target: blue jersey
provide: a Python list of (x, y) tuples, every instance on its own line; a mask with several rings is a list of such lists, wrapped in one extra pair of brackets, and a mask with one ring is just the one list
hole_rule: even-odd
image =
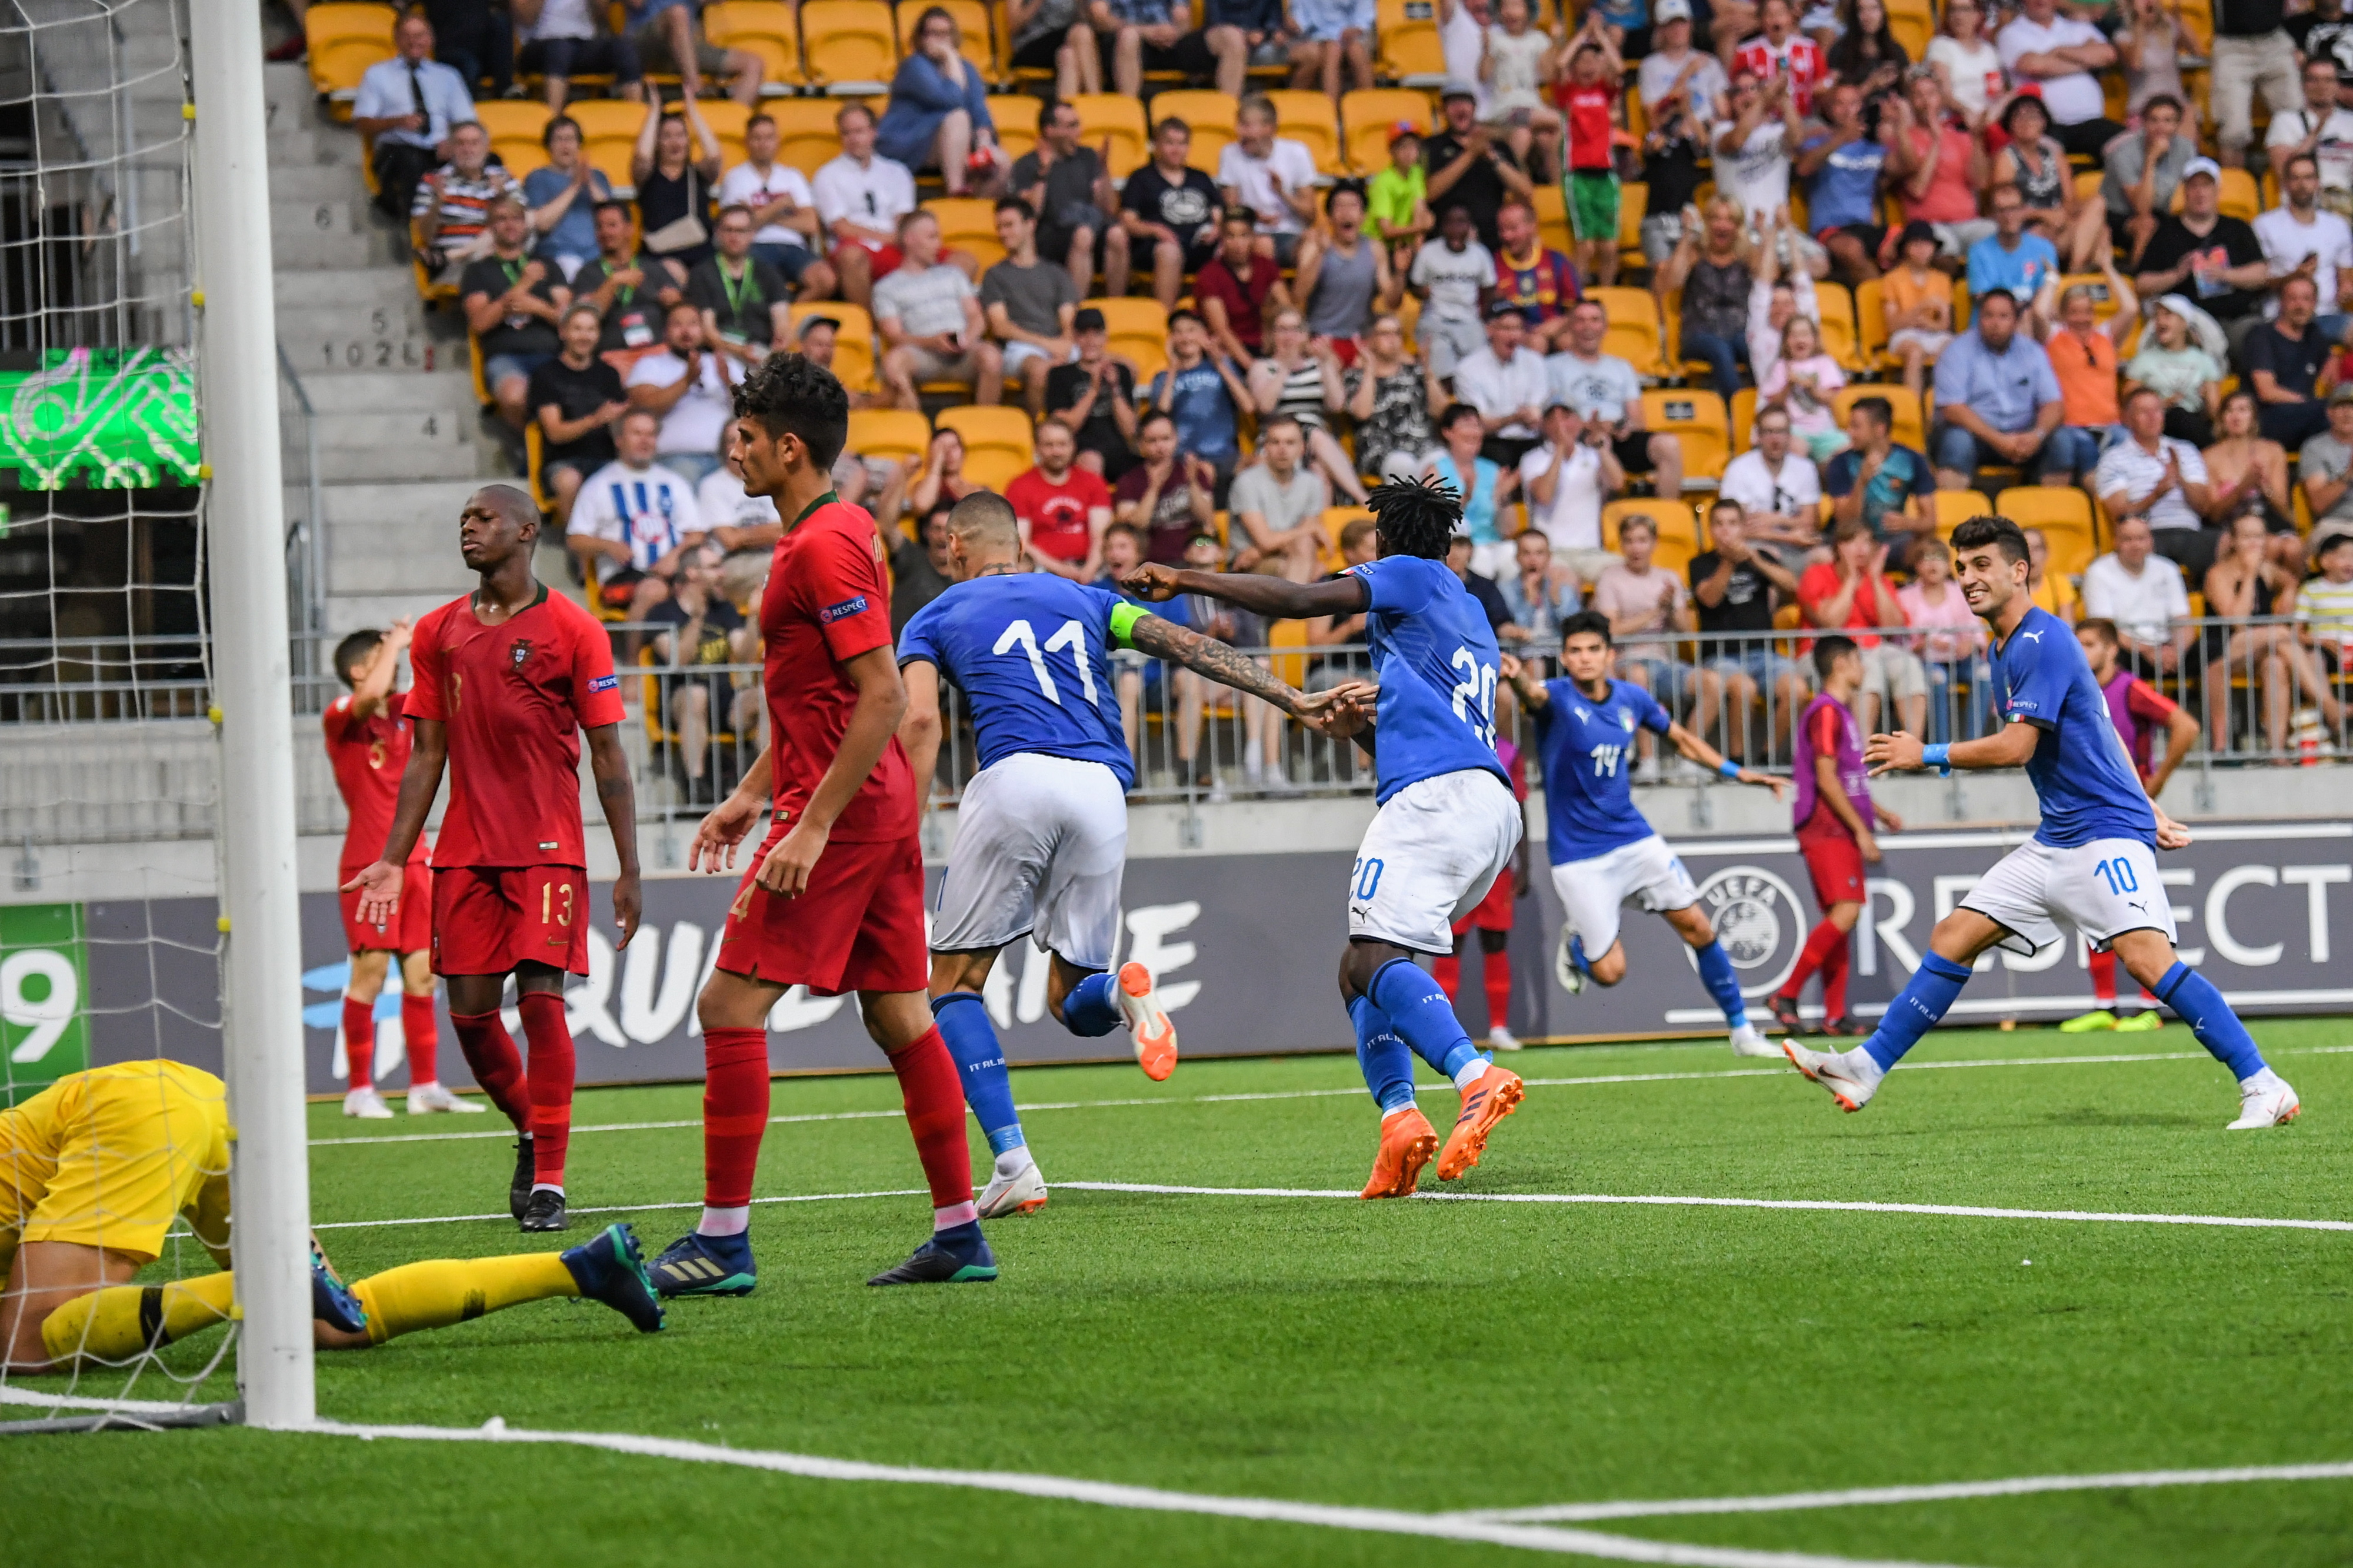
[(1998, 701), (2005, 718), (2031, 723), (2040, 732), (2025, 768), (2037, 794), (2042, 816), (2035, 839), (2052, 847), (2073, 847), (2103, 838), (2130, 838), (2155, 847), (2154, 810), (2113, 723), (2104, 696), (2071, 627), (2040, 607), (2030, 609), (2009, 638), (1996, 646), (1992, 659)]
[(1107, 650), (1125, 643), (1124, 629), (1139, 612), (1113, 593), (1041, 573), (982, 577), (954, 584), (909, 620), (898, 641), (899, 662), (929, 661), (965, 693), (976, 733), (982, 767), (1020, 752), (1103, 763), (1117, 773), (1124, 790), (1134, 786), (1134, 777)]
[(1537, 739), (1546, 804), (1549, 856), (1553, 865), (1592, 858), (1617, 847), (1651, 837), (1655, 831), (1633, 805), (1630, 795), (1637, 730), (1644, 727), (1663, 735), (1673, 720), (1646, 689), (1629, 682), (1611, 680), (1607, 699), (1596, 703), (1573, 680), (1558, 679), (1544, 683), (1548, 700), (1536, 713)]
[(1444, 562), (1394, 554), (1347, 569), (1368, 588), (1367, 641), (1380, 690), (1376, 715), (1377, 800), (1384, 804), (1401, 788), (1424, 779), (1472, 769), (1485, 770), (1510, 786), (1495, 750), (1494, 701), (1500, 659), (1497, 645), (1484, 613)]

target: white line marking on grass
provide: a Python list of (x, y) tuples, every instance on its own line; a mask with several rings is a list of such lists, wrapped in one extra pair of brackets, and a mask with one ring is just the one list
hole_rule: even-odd
[[(512, 1223), (512, 1214), (501, 1213), (318, 1223), (312, 1229), (370, 1228), (496, 1220)], [(927, 1195), (927, 1189), (902, 1189), (813, 1194), (797, 1194), (752, 1198), (753, 1205), (789, 1204)], [(672, 1210), (702, 1209), (700, 1201), (670, 1203), (569, 1208), (570, 1215), (632, 1214)]]
[(65, 1410), (90, 1410), (129, 1414), (167, 1415), (189, 1409), (192, 1402), (112, 1398), (74, 1394), (55, 1394), (0, 1384), (0, 1404), (12, 1404)]
[(2353, 1463), (2319, 1463), (2286, 1466), (2135, 1471), (2072, 1476), (2061, 1475), (1990, 1480), (1742, 1497), (1620, 1501), (1464, 1511), (1461, 1517), (1520, 1522), (1577, 1521), (1609, 1519), (1782, 1511), (2015, 1496), (2049, 1492), (2323, 1479), (2353, 1479)]
[(968, 1489), (1124, 1510), (1297, 1524), (1362, 1532), (1487, 1543), (1551, 1553), (1689, 1568), (1930, 1568), (1934, 1565), (1796, 1552), (1694, 1545), (1465, 1516), (1192, 1493), (1048, 1475), (883, 1465), (778, 1451), (746, 1449), (624, 1434), (523, 1430), (498, 1425), (476, 1428), (322, 1423), (310, 1429), (322, 1435), (373, 1439), (570, 1446), (639, 1457), (731, 1466), (823, 1480), (879, 1482)]

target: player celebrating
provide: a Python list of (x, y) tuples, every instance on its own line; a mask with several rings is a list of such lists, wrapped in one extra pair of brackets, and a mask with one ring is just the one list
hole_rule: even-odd
[[(2078, 624), (2075, 631), (2116, 728), (2152, 803), (2199, 738), (2197, 720), (2144, 679), (2120, 666), (2118, 632), (2113, 621), (2094, 617)], [(2161, 1027), (2161, 1018), (2153, 1006), (2119, 1016), (2115, 952), (2112, 948), (2089, 952), (2088, 966), (2095, 1009), (2061, 1023), (2062, 1033), (2102, 1031), (2145, 1032)], [(2162, 761), (2153, 761), (2155, 732), (2162, 725), (2168, 739)]]
[(776, 354), (751, 371), (736, 390), (733, 458), (749, 495), (771, 498), (785, 521), (760, 610), (770, 741), (733, 793), (701, 824), (688, 865), (713, 872), (729, 866), (764, 806), (773, 807), (769, 832), (742, 879), (698, 1006), (706, 1048), (704, 1210), (697, 1227), (657, 1258), (651, 1273), (663, 1295), (748, 1295), (758, 1278), (748, 1235), (752, 1185), (771, 1100), (765, 1021), (776, 1002), (796, 984), (825, 996), (856, 991), (867, 1031), (891, 1059), (934, 1204), (934, 1235), (907, 1261), (869, 1279), (873, 1285), (993, 1280), (997, 1268), (977, 1222), (958, 1070), (928, 1007), (923, 870), (913, 774), (896, 732), (908, 701), (892, 650), (881, 546), (870, 513), (839, 500), (828, 475), (847, 439), (849, 396), (834, 375), (800, 354)]
[[(151, 1058), (70, 1074), (14, 1109), (0, 1110), (0, 1371), (65, 1371), (80, 1359), (121, 1364), (147, 1350), (230, 1320), (234, 1299), (232, 1275), (223, 1272), (142, 1288), (128, 1281), (159, 1255), (173, 1224), (183, 1217), (198, 1242), (226, 1268), (229, 1257), (228, 1125), (222, 1080), (187, 1064)], [(627, 1315), (642, 1332), (660, 1329), (663, 1316), (629, 1227), (617, 1224), (567, 1252), (406, 1264), (344, 1288), (312, 1242), (313, 1342), (321, 1348), (367, 1348), (406, 1332), (455, 1323), (526, 1301), (559, 1296), (593, 1298)]]
[(1519, 660), (1505, 656), (1502, 670), (1536, 721), (1555, 888), (1566, 912), (1556, 973), (1573, 994), (1588, 981), (1614, 986), (1626, 973), (1627, 961), (1620, 931), (1621, 907), (1639, 897), (1644, 909), (1661, 914), (1694, 951), (1699, 974), (1728, 1022), (1735, 1054), (1753, 1057), (1775, 1054), (1768, 1039), (1748, 1022), (1740, 985), (1683, 865), (1631, 803), (1631, 759), (1636, 731), (1645, 728), (1664, 736), (1683, 755), (1730, 779), (1782, 793), (1785, 782), (1729, 762), (1674, 720), (1644, 688), (1609, 677), (1613, 641), (1608, 616), (1586, 610), (1563, 622), (1562, 678), (1539, 682)]
[(930, 991), (932, 1014), (963, 1075), (965, 1095), (992, 1147), (996, 1169), (978, 1203), (979, 1217), (1036, 1211), (1049, 1196), (1015, 1110), (1006, 1062), (980, 993), (1002, 950), (1027, 934), (1050, 954), (1047, 1007), (1073, 1036), (1100, 1037), (1125, 1019), (1145, 1076), (1166, 1080), (1176, 1064), (1177, 1034), (1154, 997), (1152, 973), (1139, 962), (1109, 973), (1117, 940), (1133, 762), (1124, 739), (1108, 649), (1117, 647), (1170, 659), (1308, 720), (1334, 705), (1332, 694), (1309, 699), (1275, 679), (1254, 659), (1152, 614), (1109, 590), (1022, 569), (1019, 522), (1007, 500), (983, 490), (958, 502), (946, 522), (951, 586), (904, 626), (897, 653), (909, 702), (900, 728), (921, 801), (927, 794), (942, 731), (938, 687), (943, 675), (963, 691), (977, 736), (982, 767), (965, 790), (933, 924)]
[(1452, 923), (1453, 951), (1435, 960), (1432, 974), (1451, 1003), (1460, 997), (1461, 961), (1475, 929), (1482, 958), (1482, 983), (1490, 1026), (1485, 1043), (1491, 1051), (1517, 1052), (1524, 1046), (1507, 1026), (1513, 977), (1509, 944), (1518, 900), (1528, 896), (1533, 885), (1530, 878), (1525, 818), (1526, 793), (1523, 755), (1509, 738), (1499, 738), (1496, 748), (1523, 814), (1523, 837), (1509, 874), (1498, 876), (1484, 900)]
[(1778, 1026), (1794, 1033), (1803, 1030), (1798, 1006), (1806, 984), (1818, 972), (1822, 978), (1823, 1034), (1848, 1037), (1861, 1032), (1847, 1012), (1851, 934), (1867, 902), (1864, 865), (1881, 863), (1876, 829), (1903, 830), (1895, 813), (1874, 805), (1870, 794), (1862, 732), (1852, 709), (1866, 673), (1857, 643), (1835, 633), (1818, 639), (1811, 653), (1822, 689), (1801, 712), (1799, 728), (1805, 756), (1795, 771), (1794, 827), (1798, 847), (1807, 865), (1822, 918), (1809, 934), (1794, 969), (1768, 1004)]
[(1999, 861), (1931, 933), (1930, 949), (1863, 1046), (1832, 1056), (1784, 1042), (1789, 1059), (1850, 1112), (1869, 1104), (1887, 1072), (1951, 1006), (1979, 955), (1997, 945), (2026, 956), (2061, 939), (2054, 916), (2068, 920), (2095, 949), (2113, 948), (2131, 973), (2189, 1024), (2198, 1038), (2239, 1080), (2242, 1106), (2230, 1130), (2260, 1129), (2292, 1121), (2301, 1107), (2292, 1089), (2268, 1068), (2252, 1037), (2212, 984), (2176, 959), (2171, 904), (2157, 870), (2154, 850), (2184, 847), (2190, 835), (2156, 807), (2136, 777), (2082, 648), (2064, 622), (2031, 603), (2028, 543), (2015, 521), (1989, 515), (1966, 521), (1952, 535), (1958, 583), (1971, 610), (1988, 622), (1994, 637), (1994, 673), (2006, 726), (1981, 739), (1926, 746), (1908, 732), (1873, 735), (1864, 754), (1874, 769), (2024, 767), (2039, 798), (2040, 822), (2033, 837)]
[[(404, 709), (416, 734), (382, 857), (343, 885), (358, 893), (363, 923), (388, 922), (400, 910), (406, 863), (448, 765), (451, 793), (435, 852), (432, 923), (435, 969), (448, 983), (451, 1021), (474, 1077), (520, 1132), (509, 1206), (526, 1232), (566, 1229), (564, 1176), (575, 1068), (562, 989), (565, 973), (587, 973), (588, 881), (578, 790), (579, 731), (586, 731), (593, 774), (620, 868), (612, 894), (622, 948), (637, 930), (639, 899), (630, 767), (616, 732), (624, 715), (606, 633), (585, 610), (538, 583), (531, 567), (541, 521), (535, 504), (516, 487), (491, 484), (473, 493), (459, 516), (460, 555), (480, 579), (477, 591), (432, 611), (417, 624), (410, 650), (414, 681)], [(529, 1050), (528, 1077), (499, 1014), (505, 982), (512, 974)]]
[[(1349, 940), (1340, 965), (1340, 988), (1355, 1027), (1361, 1067), (1382, 1116), (1379, 1149), (1365, 1199), (1409, 1195), (1435, 1152), (1440, 1180), (1455, 1180), (1478, 1163), (1492, 1130), (1523, 1098), (1522, 1079), (1474, 1048), (1444, 993), (1411, 957), (1452, 952), (1452, 921), (1475, 908), (1511, 862), (1521, 835), (1520, 810), (1495, 750), (1493, 710), (1499, 654), (1487, 617), (1445, 563), (1452, 535), (1461, 528), (1461, 498), (1452, 487), (1389, 481), (1372, 490), (1377, 556), (1327, 580), (1302, 585), (1271, 576), (1212, 574), (1146, 564), (1123, 579), (1123, 587), (1151, 602), (1198, 593), (1271, 618), (1366, 616), (1366, 637), (1379, 692), (1371, 727), (1354, 699), (1329, 711), (1326, 732), (1353, 738), (1376, 757), (1377, 813), (1360, 845), (1347, 894)], [(1414, 1101), (1413, 1054), (1452, 1079), (1462, 1096), (1461, 1112), (1443, 1150)]]
[[(343, 1106), (346, 1116), (385, 1120), (393, 1114), (374, 1085), (375, 1006), (396, 953), (402, 972), (401, 1016), (410, 1074), (407, 1107), (411, 1115), (442, 1111), (480, 1114), (485, 1108), (452, 1094), (438, 1081), (434, 983), (430, 962), (430, 875), (421, 837), (404, 868), (401, 905), (392, 923), (372, 924), (360, 921), (356, 891), (339, 894), (352, 963), (342, 1010), (350, 1085)], [(329, 706), (322, 720), (325, 746), (349, 818), (338, 868), (339, 881), (356, 876), (384, 844), (411, 746), (410, 727), (404, 715), (406, 694), (391, 689), (399, 656), (411, 641), (411, 622), (399, 620), (387, 632), (360, 631), (343, 639), (334, 653), (335, 668), (350, 690)]]

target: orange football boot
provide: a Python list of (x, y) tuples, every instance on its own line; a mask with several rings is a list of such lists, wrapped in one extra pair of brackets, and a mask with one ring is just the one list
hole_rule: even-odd
[(1428, 1120), (1414, 1107), (1407, 1107), (1390, 1114), (1382, 1121), (1380, 1145), (1372, 1174), (1360, 1197), (1374, 1199), (1413, 1195), (1420, 1173), (1437, 1151), (1439, 1139)]
[(1117, 1001), (1131, 1031), (1132, 1041), (1140, 1067), (1150, 1080), (1162, 1081), (1170, 1077), (1178, 1059), (1177, 1032), (1155, 998), (1154, 976), (1144, 963), (1131, 962), (1122, 966), (1118, 973)]
[(1489, 1133), (1497, 1122), (1514, 1111), (1525, 1094), (1520, 1076), (1491, 1062), (1482, 1076), (1463, 1095), (1461, 1113), (1439, 1161), (1438, 1173), (1440, 1181), (1455, 1181), (1480, 1162)]

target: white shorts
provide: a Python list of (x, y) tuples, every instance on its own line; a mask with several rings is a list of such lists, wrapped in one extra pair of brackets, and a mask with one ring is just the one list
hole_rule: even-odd
[(1580, 936), (1588, 959), (1599, 959), (1620, 938), (1621, 906), (1638, 898), (1644, 911), (1654, 912), (1680, 910), (1698, 902), (1698, 890), (1685, 868), (1662, 837), (1654, 834), (1595, 858), (1556, 864), (1552, 868), (1555, 889), (1563, 904), (1567, 928)]
[[(1045, 350), (1024, 342), (1009, 342), (1002, 346), (1002, 370), (1008, 379), (1018, 377), (1023, 365), (1033, 359), (1048, 362), (1050, 365), (1055, 363)], [(1073, 347), (1060, 363), (1074, 363), (1079, 355)]]
[(933, 952), (969, 952), (999, 949), (1027, 934), (1076, 967), (1106, 970), (1115, 952), (1127, 829), (1126, 802), (1116, 774), (1105, 764), (1023, 752), (1004, 758), (976, 774), (963, 795), (947, 868), (938, 890), (931, 944)]
[(1452, 923), (1481, 903), (1520, 845), (1522, 824), (1518, 801), (1500, 778), (1479, 768), (1439, 775), (1407, 785), (1379, 807), (1360, 845), (1348, 889), (1348, 936), (1383, 942), (1418, 952), (1441, 955), (1453, 952)]
[(2170, 943), (2178, 938), (2169, 895), (2162, 882), (2151, 847), (2138, 840), (2109, 838), (2062, 849), (2029, 840), (1993, 866), (1960, 901), (1960, 907), (1983, 914), (2012, 932), (1998, 945), (2026, 957), (2061, 939), (2058, 919), (2073, 925), (2094, 950), (2106, 950), (2115, 935), (2139, 929), (2160, 931)]

